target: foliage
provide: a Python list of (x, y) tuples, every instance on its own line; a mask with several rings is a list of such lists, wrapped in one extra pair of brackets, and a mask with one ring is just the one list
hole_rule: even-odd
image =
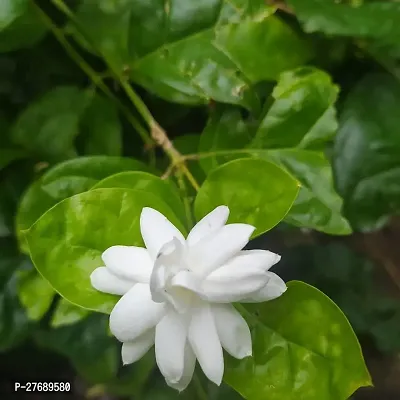
[[(165, 400), (179, 397), (160, 380), (151, 352), (120, 374), (120, 346), (107, 330), (107, 315), (119, 297), (98, 292), (90, 285), (89, 274), (102, 264), (101, 253), (112, 245), (142, 245), (138, 218), (143, 207), (150, 206), (164, 213), (184, 234), (214, 207), (225, 203), (231, 210), (229, 222), (245, 222), (256, 226), (254, 238), (270, 231), (315, 232), (328, 240), (347, 240), (352, 234), (376, 231), (389, 224), (400, 211), (399, 117), (400, 95), (399, 69), (400, 5), (397, 1), (265, 0), (186, 0), (64, 1), (4, 0), (0, 6), (0, 352), (11, 351), (27, 341), (67, 359), (79, 376), (95, 389), (116, 395)], [(348, 399), (359, 387), (372, 385), (356, 335), (371, 338), (382, 353), (400, 350), (400, 305), (375, 287), (373, 266), (339, 245), (297, 247), (283, 251), (282, 263), (296, 270), (287, 292), (275, 301), (238, 308), (251, 326), (255, 356), (239, 361), (227, 357), (225, 383), (219, 390), (197, 377), (179, 398), (236, 399)]]

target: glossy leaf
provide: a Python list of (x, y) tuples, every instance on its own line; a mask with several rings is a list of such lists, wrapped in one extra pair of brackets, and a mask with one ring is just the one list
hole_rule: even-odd
[(252, 147), (261, 148), (272, 148), (293, 147), (310, 148), (321, 147), (327, 140), (332, 139), (337, 130), (336, 111), (334, 105), (338, 92), (338, 87), (332, 81), (328, 74), (318, 69), (307, 67), (303, 67), (292, 71), (285, 72), (281, 75), (277, 85), (274, 89), (272, 94), (274, 102), (258, 128)]
[[(21, 200), (16, 219), (17, 231), (19, 235), (21, 231), (27, 229), (44, 213), (60, 201), (66, 198), (88, 190), (99, 181), (104, 178), (122, 171), (137, 170), (149, 170), (146, 165), (136, 160), (127, 158), (100, 156), (93, 156), (91, 157), (82, 157), (61, 163), (48, 170), (39, 181), (33, 183)], [(27, 250), (23, 240), (20, 241), (21, 248)]]
[[(201, 135), (198, 151), (201, 153), (214, 152), (221, 150), (241, 149), (247, 145), (251, 139), (250, 128), (242, 116), (240, 109), (232, 108), (223, 110), (219, 110), (212, 113), (204, 130)], [(215, 154), (213, 156), (201, 159), (200, 164), (206, 173), (215, 168), (221, 163), (220, 159)], [(224, 157), (224, 162), (229, 161), (230, 158)]]
[(332, 171), (330, 163), (322, 153), (314, 151), (295, 149), (282, 149), (259, 152), (258, 156), (276, 163), (284, 168), (301, 183), (299, 194), (285, 219), (286, 222), (293, 224), (297, 226), (316, 230), (335, 235), (343, 235), (350, 234), (352, 231), (348, 221), (341, 215), (342, 200), (335, 190), (333, 184)]
[(0, 52), (5, 52), (14, 51), (18, 49), (28, 47), (34, 44), (44, 36), (47, 29), (39, 17), (31, 1), (27, 0), (2, 0), (0, 3)]
[(76, 87), (57, 87), (29, 105), (20, 115), (11, 130), (10, 136), (13, 142), (36, 154), (41, 155), (51, 160), (56, 160), (65, 159), (75, 155), (74, 145), (74, 141), (79, 131), (79, 121), (90, 99), (90, 97)]
[(142, 190), (162, 199), (179, 218), (182, 223), (186, 225), (186, 220), (185, 209), (177, 188), (172, 181), (167, 181), (148, 173), (137, 171), (132, 172), (123, 172), (106, 178), (94, 185), (93, 189), (104, 188), (122, 188), (138, 190)]
[(87, 317), (89, 314), (91, 312), (83, 308), (77, 306), (71, 303), (64, 298), (61, 298), (57, 305), (57, 306), (52, 316), (51, 323), (52, 328), (58, 328), (63, 326), (72, 325)]
[(334, 159), (334, 167), (337, 187), (344, 200), (344, 213), (356, 229), (363, 230), (377, 229), (389, 216), (400, 212), (400, 171), (399, 164), (400, 142), (399, 130), (400, 120), (398, 109), (400, 102), (400, 86), (397, 80), (387, 75), (369, 75), (359, 82), (349, 95), (345, 102), (340, 120), (340, 127), (335, 146)]
[[(87, 38), (86, 45), (103, 55), (113, 67), (121, 73), (128, 66), (134, 81), (167, 100), (191, 104), (207, 103), (211, 99), (226, 103), (239, 104), (250, 109), (257, 106), (257, 98), (250, 88), (251, 84), (263, 80), (274, 79), (284, 70), (300, 65), (309, 57), (309, 49), (290, 28), (273, 15), (274, 9), (261, 0), (240, 0), (234, 4), (224, 0), (214, 0), (202, 2), (189, 2), (181, 0), (174, 0), (166, 4), (158, 1), (136, 0), (128, 2), (120, 2), (107, 7), (101, 3), (85, 0), (79, 8), (76, 17)], [(82, 34), (77, 34), (78, 39), (82, 39)], [(274, 53), (273, 62), (269, 56)]]
[(35, 270), (29, 270), (25, 271), (20, 271), (18, 278), (18, 296), (21, 303), (26, 311), (28, 318), (32, 320), (40, 320), (48, 310), (55, 294), (54, 290), (48, 282)]
[(224, 164), (211, 172), (200, 189), (195, 201), (195, 213), (197, 221), (219, 205), (227, 205), (230, 209), (229, 223), (247, 223), (257, 227), (253, 236), (257, 236), (271, 229), (286, 216), (296, 198), (299, 188), (298, 184), (295, 179), (275, 164), (259, 159), (239, 159)]
[(90, 281), (90, 274), (96, 268), (103, 265), (100, 254), (113, 245), (130, 245), (143, 246), (139, 225), (139, 219), (142, 208), (148, 206), (156, 209), (165, 215), (185, 234), (182, 225), (172, 211), (159, 198), (143, 191), (115, 188), (111, 189), (97, 189), (71, 197), (59, 203), (41, 217), (27, 232), (25, 236), (28, 244), (31, 257), (37, 269), (51, 284), (55, 290), (72, 303), (92, 310), (109, 313), (119, 297), (99, 292), (92, 287)]
[(398, 42), (400, 35), (400, 5), (398, 2), (384, 1), (339, 2), (332, 0), (288, 0), (288, 4), (293, 7), (296, 15), (302, 21), (304, 28), (307, 32), (314, 32), (319, 31), (329, 35), (355, 36), (380, 39), (385, 41)]
[(359, 386), (371, 386), (371, 379), (364, 362), (359, 343), (347, 319), (336, 305), (320, 291), (304, 283), (294, 281), (289, 283), (287, 292), (276, 300), (247, 306), (241, 309), (251, 328), (253, 343), (253, 356), (242, 360), (237, 360), (227, 356), (226, 369), (224, 380), (247, 399), (252, 400), (267, 399), (271, 400), (292, 399), (323, 400), (347, 400)]
[(82, 150), (85, 155), (101, 155), (120, 156), (122, 151), (122, 128), (119, 119), (118, 112), (115, 105), (109, 100), (103, 97), (96, 95), (86, 110), (82, 118), (80, 125), (81, 135), (79, 139), (82, 144)]

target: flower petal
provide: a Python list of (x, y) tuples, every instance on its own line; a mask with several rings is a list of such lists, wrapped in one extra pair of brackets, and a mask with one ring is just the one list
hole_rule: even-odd
[(122, 342), (134, 340), (153, 327), (158, 323), (165, 313), (165, 309), (164, 304), (156, 303), (152, 301), (149, 286), (146, 284), (138, 283), (121, 298), (115, 306), (110, 315), (110, 329), (116, 338)]
[(245, 224), (230, 224), (224, 226), (212, 234), (207, 236), (199, 241), (194, 246), (188, 247), (187, 256), (187, 263), (193, 271), (200, 276), (204, 277), (223, 264), (242, 249), (248, 242), (255, 229), (253, 226)]
[(144, 248), (132, 246), (112, 246), (102, 253), (102, 258), (105, 264), (114, 274), (123, 278), (134, 280), (137, 282), (148, 283), (149, 281), (153, 263), (147, 250)]
[(237, 310), (231, 305), (217, 304), (212, 306), (212, 310), (217, 330), (222, 347), (231, 355), (239, 360), (252, 355), (252, 342), (250, 330), (245, 320)]
[(156, 258), (153, 270), (150, 277), (150, 288), (153, 301), (158, 302), (164, 302), (166, 299), (164, 290), (168, 280), (180, 269), (181, 260), (184, 248), (182, 244), (177, 238), (173, 238), (170, 242), (165, 243), (161, 248)]
[(90, 276), (91, 283), (94, 288), (99, 291), (106, 293), (117, 295), (123, 295), (129, 291), (135, 284), (135, 282), (127, 279), (123, 279), (113, 274), (105, 267), (100, 267), (95, 269)]
[(137, 361), (142, 358), (153, 345), (155, 340), (155, 332), (153, 328), (135, 339), (134, 341), (129, 341), (122, 344), (122, 351), (121, 349), (122, 356), (122, 360), (124, 365), (133, 363)]
[(187, 325), (182, 317), (174, 311), (172, 310), (166, 314), (156, 326), (155, 335), (155, 344), (156, 362), (161, 372), (166, 379), (173, 384), (179, 382), (183, 375), (184, 367), (184, 353), (187, 335)]
[(142, 211), (140, 218), (140, 227), (142, 236), (147, 249), (149, 252), (153, 260), (155, 260), (162, 246), (176, 237), (180, 242), (184, 243), (185, 240), (182, 234), (166, 217), (156, 210), (145, 206)]
[(215, 232), (223, 226), (224, 226), (228, 218), (229, 214), (229, 208), (226, 206), (219, 206), (212, 211), (208, 214), (195, 225), (190, 232), (187, 238), (187, 243), (191, 246), (195, 244), (205, 237)]
[(220, 385), (223, 377), (224, 367), (223, 352), (216, 328), (213, 316), (210, 309), (209, 305), (204, 305), (194, 310), (188, 333), (188, 339), (203, 371), (208, 378), (217, 385)]
[(223, 303), (228, 303), (240, 301), (265, 286), (268, 280), (268, 274), (256, 266), (243, 264), (246, 257), (236, 257), (210, 274), (202, 284), (202, 290), (208, 301)]
[(259, 267), (265, 271), (269, 270), (272, 266), (276, 264), (281, 260), (281, 256), (277, 254), (267, 250), (243, 250), (239, 253), (238, 257), (246, 258), (246, 260), (250, 266), (250, 264)]
[(236, 266), (227, 265), (218, 269), (208, 276), (204, 281), (200, 281), (191, 271), (182, 271), (175, 275), (171, 280), (171, 288), (183, 288), (189, 291), (196, 293), (200, 298), (209, 302), (226, 303), (237, 302), (242, 300), (253, 294), (264, 286), (268, 280), (268, 274), (256, 267), (251, 266), (243, 269), (240, 265)]
[(279, 276), (274, 273), (270, 272), (266, 272), (268, 279), (267, 283), (263, 287), (257, 291), (248, 296), (244, 299), (240, 300), (243, 302), (252, 303), (262, 302), (274, 299), (281, 296), (287, 289), (287, 287), (285, 283)]
[(184, 365), (182, 377), (179, 381), (175, 383), (170, 381), (166, 378), (166, 383), (171, 387), (179, 391), (180, 392), (184, 390), (189, 384), (193, 376), (195, 368), (196, 362), (196, 358), (192, 349), (190, 345), (187, 340), (184, 352)]

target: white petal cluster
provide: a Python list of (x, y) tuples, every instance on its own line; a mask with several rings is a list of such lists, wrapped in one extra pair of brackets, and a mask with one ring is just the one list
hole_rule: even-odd
[(191, 380), (197, 359), (206, 376), (217, 385), (221, 383), (224, 369), (223, 349), (239, 360), (252, 354), (252, 347), (250, 331), (246, 322), (240, 314), (230, 303), (235, 302), (261, 302), (277, 298), (287, 289), (282, 279), (267, 270), (280, 260), (280, 256), (265, 250), (242, 250), (249, 240), (255, 228), (246, 224), (226, 224), (230, 212), (227, 206), (219, 206), (194, 226), (186, 240), (178, 229), (162, 214), (152, 208), (143, 208), (140, 220), (141, 232), (146, 248), (130, 246), (112, 246), (101, 255), (105, 265), (96, 269), (91, 276), (91, 282), (94, 288), (100, 291), (122, 296), (112, 311), (110, 317), (110, 330), (122, 344), (122, 358), (125, 365), (139, 360), (154, 344), (157, 364), (168, 385), (180, 391), (185, 389)]

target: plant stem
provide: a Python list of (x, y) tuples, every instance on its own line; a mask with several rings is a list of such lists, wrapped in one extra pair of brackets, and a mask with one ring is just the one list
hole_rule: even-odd
[(63, 30), (54, 24), (51, 18), (33, 1), (32, 1), (37, 11), (44, 23), (52, 32), (55, 37), (71, 58), (76, 63), (95, 85), (115, 103), (125, 115), (132, 126), (139, 134), (145, 143), (151, 143), (148, 133), (138, 120), (134, 117), (126, 106), (124, 106), (103, 81), (101, 74), (97, 73), (80, 55), (69, 42), (66, 38)]
[[(86, 37), (84, 28), (81, 25), (73, 12), (63, 0), (52, 0), (52, 3), (72, 21), (83, 36), (87, 39), (94, 49), (99, 55), (102, 55), (110, 70), (123, 89), (130, 100), (139, 113), (150, 128), (151, 138), (147, 136), (147, 131), (145, 136), (141, 134), (142, 138), (146, 144), (150, 143), (152, 139), (161, 147), (171, 160), (182, 172), (197, 192), (199, 190), (199, 186), (192, 174), (185, 164), (181, 154), (176, 150), (163, 128), (156, 121), (144, 102), (136, 92), (123, 74), (117, 71), (97, 47), (90, 38)], [(54, 25), (51, 20), (50, 19), (52, 25)]]
[(187, 190), (184, 179), (183, 178), (183, 174), (181, 170), (178, 170), (176, 174), (176, 178), (178, 183), (179, 188), (181, 192), (185, 209), (186, 219), (187, 219), (188, 227), (191, 228), (194, 224), (191, 208), (190, 200), (188, 196)]

